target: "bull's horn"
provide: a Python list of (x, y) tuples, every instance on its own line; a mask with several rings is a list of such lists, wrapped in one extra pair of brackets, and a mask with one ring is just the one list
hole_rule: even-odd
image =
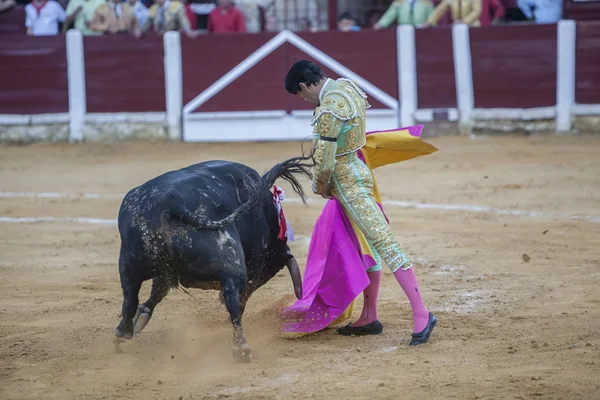
[(302, 297), (302, 280), (301, 275), (298, 264), (293, 256), (286, 264), (291, 276), (294, 287), (296, 297), (300, 300)]

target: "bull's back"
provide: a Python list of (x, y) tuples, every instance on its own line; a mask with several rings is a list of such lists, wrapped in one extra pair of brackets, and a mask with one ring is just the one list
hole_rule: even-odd
[[(148, 236), (156, 236), (158, 231), (163, 228), (163, 216), (178, 202), (200, 217), (212, 220), (218, 220), (229, 215), (249, 198), (248, 192), (244, 185), (244, 179), (259, 180), (260, 176), (256, 171), (242, 164), (219, 160), (215, 160), (196, 164), (160, 175), (129, 191), (124, 198), (119, 211), (118, 222), (119, 230), (123, 244), (134, 249), (138, 248), (148, 242)], [(169, 221), (171, 225), (179, 222)]]

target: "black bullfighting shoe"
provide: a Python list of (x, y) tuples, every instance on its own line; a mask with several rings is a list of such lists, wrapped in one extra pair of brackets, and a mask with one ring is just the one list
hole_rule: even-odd
[(356, 335), (356, 336), (365, 335), (377, 335), (381, 334), (383, 330), (383, 326), (379, 320), (378, 320), (363, 326), (355, 327), (350, 323), (344, 327), (338, 328), (336, 332), (341, 335), (347, 336), (351, 336)]
[(437, 319), (430, 311), (428, 323), (424, 330), (418, 333), (412, 333), (412, 339), (409, 345), (414, 346), (426, 343), (428, 340), (433, 330), (437, 323)]

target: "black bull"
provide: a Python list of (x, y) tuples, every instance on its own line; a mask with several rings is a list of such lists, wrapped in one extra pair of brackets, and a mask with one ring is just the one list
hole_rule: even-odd
[[(116, 337), (129, 339), (146, 326), (157, 304), (164, 299), (170, 288), (179, 287), (221, 290), (222, 298), (230, 315), (233, 326), (233, 356), (243, 361), (250, 361), (251, 353), (242, 330), (241, 319), (249, 296), (277, 274), (285, 265), (289, 268), (297, 298), (301, 298), (302, 284), (299, 268), (287, 244), (287, 239), (282, 240), (277, 238), (280, 229), (278, 215), (270, 189), (279, 177), (289, 182), (294, 190), (305, 201), (305, 195), (296, 175), (310, 177), (309, 164), (303, 163), (308, 159), (300, 157), (281, 162), (261, 176), (254, 170), (244, 165), (226, 161), (208, 161), (163, 174), (128, 192), (120, 206), (118, 224), (121, 240), (119, 270), (124, 299), (122, 309), (122, 319), (115, 331)], [(144, 280), (153, 279), (150, 298), (139, 306), (138, 294)]]

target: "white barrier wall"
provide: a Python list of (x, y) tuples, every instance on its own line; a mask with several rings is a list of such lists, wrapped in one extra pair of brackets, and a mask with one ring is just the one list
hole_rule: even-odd
[[(166, 113), (135, 113), (93, 114), (86, 111), (86, 87), (83, 36), (76, 30), (69, 30), (66, 36), (69, 106), (69, 114), (23, 115), (0, 115), (0, 140), (10, 140), (21, 136), (36, 139), (82, 141), (133, 137), (158, 137), (171, 140), (198, 141), (301, 140), (311, 137), (310, 112), (276, 110), (260, 112), (233, 112), (207, 113), (194, 111), (284, 43), (289, 43), (338, 74), (356, 81), (367, 94), (389, 108), (368, 111), (367, 130), (382, 130), (434, 121), (434, 109), (418, 109), (418, 96), (417, 91), (418, 71), (416, 59), (415, 28), (411, 26), (402, 26), (397, 29), (398, 78), (399, 98), (395, 99), (297, 35), (290, 31), (282, 31), (188, 103), (183, 105), (183, 81), (181, 40), (178, 32), (169, 32), (163, 36), (166, 97)], [(469, 33), (469, 27), (465, 25), (454, 25), (452, 31), (457, 108), (444, 110), (449, 121), (458, 123), (460, 133), (469, 133), (476, 127), (493, 125), (494, 121), (550, 122), (557, 133), (571, 133), (574, 118), (580, 116), (600, 116), (600, 105), (576, 105), (575, 100), (576, 71), (575, 64), (576, 25), (574, 21), (561, 21), (558, 25), (557, 72), (556, 106), (531, 109), (474, 109), (473, 80)], [(43, 126), (50, 126), (49, 133), (44, 133)]]

